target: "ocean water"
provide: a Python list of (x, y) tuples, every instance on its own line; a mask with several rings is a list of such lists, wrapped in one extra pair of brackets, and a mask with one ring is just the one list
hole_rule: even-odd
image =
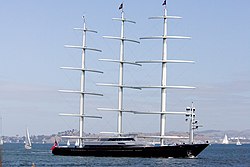
[(244, 144), (240, 146), (232, 145), (225, 145), (213, 144), (206, 148), (197, 158), (189, 159), (162, 158), (123, 158), (101, 157), (82, 157), (60, 156), (55, 156), (51, 154), (50, 148), (53, 144), (33, 144), (32, 150), (25, 150), (23, 144), (4, 144), (3, 153), (2, 151), (3, 158), (2, 167), (31, 167), (33, 162), (38, 167), (44, 167), (49, 166), (58, 167), (62, 166), (63, 167), (72, 166), (70, 167), (81, 166), (90, 166), (113, 167), (117, 166), (122, 167), (133, 166), (137, 167), (144, 166), (152, 167), (156, 166), (179, 167), (232, 167), (250, 167), (250, 145)]

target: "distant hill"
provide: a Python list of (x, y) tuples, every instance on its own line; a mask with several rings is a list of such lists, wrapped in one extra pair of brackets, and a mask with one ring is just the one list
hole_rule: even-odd
[[(222, 131), (224, 130), (211, 130), (199, 131), (195, 131), (195, 140), (198, 141), (208, 141), (211, 143), (221, 143), (223, 138), (226, 133), (231, 143), (235, 143), (237, 138), (241, 139), (243, 143), (250, 143), (250, 129), (249, 129), (241, 131), (231, 130)], [(31, 136), (31, 139), (33, 143), (52, 143), (56, 140), (60, 142), (67, 142), (67, 139), (62, 139), (61, 136), (74, 136), (79, 135), (79, 132), (75, 129), (71, 129), (73, 130), (68, 130), (61, 132), (56, 133), (58, 134), (46, 135), (39, 135), (35, 136), (35, 135)], [(11, 137), (7, 136), (3, 136), (3, 139), (5, 143), (23, 143), (24, 141), (24, 136), (17, 136)], [(182, 132), (170, 131), (172, 132), (167, 132), (169, 136), (170, 135), (183, 136), (188, 136), (188, 132)], [(159, 135), (159, 133), (143, 133), (140, 132), (136, 133), (127, 133), (133, 136), (138, 136), (136, 135), (144, 136), (155, 135)], [(102, 134), (85, 134), (86, 136), (93, 137), (102, 136)], [(73, 142), (73, 140), (70, 141)]]
[(220, 130), (209, 130), (201, 131), (197, 131), (197, 134), (201, 134), (208, 137), (216, 137), (220, 138), (219, 137), (223, 138), (226, 133), (228, 137), (241, 137), (250, 138), (250, 129), (248, 129), (243, 131), (229, 130), (224, 131)]
[(228, 130), (224, 131), (220, 130), (211, 130), (199, 131), (196, 133), (196, 137), (198, 138), (202, 136), (204, 138), (201, 138), (207, 140), (211, 143), (222, 143), (223, 137), (224, 139), (225, 133), (228, 137), (230, 145), (231, 144), (235, 144), (238, 137), (241, 141), (241, 143), (250, 143), (250, 129), (241, 131), (232, 130)]

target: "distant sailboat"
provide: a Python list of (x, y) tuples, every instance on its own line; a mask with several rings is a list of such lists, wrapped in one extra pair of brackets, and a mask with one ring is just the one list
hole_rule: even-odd
[(77, 139), (75, 143), (75, 146), (78, 147), (79, 145), (79, 140)]
[(224, 138), (222, 142), (222, 144), (229, 144), (228, 138), (226, 134), (225, 134)]
[(67, 146), (70, 146), (70, 143), (68, 139), (67, 144)]
[(25, 149), (31, 149), (32, 147), (32, 146), (29, 133), (28, 128), (26, 130), (25, 143)]
[(236, 146), (237, 145), (242, 145), (240, 142), (239, 138), (237, 138)]

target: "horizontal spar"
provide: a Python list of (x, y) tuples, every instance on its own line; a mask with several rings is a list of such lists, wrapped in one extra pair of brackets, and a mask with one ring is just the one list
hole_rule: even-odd
[(150, 114), (148, 115), (153, 114), (164, 114), (179, 115), (187, 115), (190, 113), (186, 112), (147, 112), (143, 111), (145, 112), (141, 111), (131, 111), (135, 114)]
[(191, 39), (191, 37), (181, 36), (152, 36), (148, 37), (142, 37), (139, 39)]
[(142, 61), (136, 61), (136, 63), (194, 63), (194, 61), (184, 60), (146, 60)]
[(123, 110), (111, 108), (97, 108), (97, 110), (106, 111), (120, 112), (124, 112), (138, 114), (164, 114), (179, 115), (188, 115), (191, 113), (185, 112), (146, 112), (142, 111), (128, 110)]
[(77, 30), (89, 32), (97, 33), (97, 31), (88, 29), (80, 28), (74, 28), (74, 30)]
[(59, 92), (68, 93), (74, 93), (85, 94), (90, 95), (103, 96), (103, 94), (101, 94), (89, 92), (76, 91), (72, 90), (58, 90)]
[(112, 18), (112, 20), (121, 21), (132, 23), (136, 24), (136, 22), (131, 20), (119, 18)]
[(85, 71), (99, 73), (104, 73), (102, 71), (90, 69), (86, 69), (73, 67), (60, 67), (61, 69), (74, 70)]
[(87, 115), (73, 114), (69, 114), (61, 113), (58, 115), (63, 116), (68, 116), (81, 117), (93, 118), (97, 118), (102, 119), (102, 117), (98, 116)]
[(153, 17), (149, 17), (149, 19), (182, 19), (182, 17), (178, 16), (155, 16)]
[(110, 108), (97, 108), (97, 110), (108, 111), (120, 111), (122, 110)]
[(86, 47), (80, 46), (68, 45), (64, 45), (64, 47), (69, 48), (81, 49), (94, 51), (101, 52), (103, 51), (98, 49)]
[(97, 110), (106, 111), (120, 112), (124, 112), (133, 113), (136, 111), (130, 110), (123, 110), (111, 108), (97, 108)]
[(128, 61), (124, 61), (109, 59), (99, 59), (99, 61), (113, 62), (116, 63), (121, 63), (133, 65), (142, 66), (141, 64), (134, 62)]
[(133, 89), (137, 89), (141, 90), (141, 88), (140, 87), (132, 86), (125, 85), (113, 84), (97, 83), (96, 85), (100, 86), (104, 86), (117, 87), (128, 88)]
[(124, 38), (119, 37), (107, 36), (103, 36), (103, 38), (111, 39), (120, 40), (132, 42), (137, 43), (139, 44), (140, 42), (135, 40)]
[(178, 89), (195, 89), (195, 87), (189, 86), (138, 86), (141, 88), (163, 88)]

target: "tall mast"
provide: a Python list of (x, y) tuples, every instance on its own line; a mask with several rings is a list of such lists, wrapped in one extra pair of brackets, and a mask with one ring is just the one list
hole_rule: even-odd
[(140, 89), (140, 88), (132, 86), (124, 85), (123, 82), (124, 68), (124, 64), (136, 65), (141, 66), (141, 65), (134, 62), (126, 61), (124, 59), (124, 47), (125, 41), (139, 43), (138, 41), (125, 38), (124, 32), (125, 22), (134, 23), (135, 25), (135, 22), (127, 19), (124, 16), (123, 5), (122, 3), (119, 9), (121, 9), (121, 18), (113, 18), (113, 20), (121, 21), (121, 32), (120, 37), (106, 36), (102, 36), (105, 38), (111, 39), (120, 40), (120, 53), (119, 60), (107, 59), (101, 59), (99, 60), (105, 61), (119, 63), (119, 79), (118, 84), (97, 84), (100, 85), (105, 86), (118, 87), (118, 107), (117, 109), (105, 108), (99, 108), (99, 110), (114, 111), (118, 112), (117, 125), (117, 132), (116, 132), (120, 137), (123, 132), (122, 129), (122, 116), (123, 112), (127, 112), (127, 111), (123, 109), (123, 92), (124, 88)]
[[(176, 16), (168, 16), (167, 13), (166, 4), (162, 4), (164, 5), (164, 12), (163, 16), (150, 17), (149, 19), (163, 19), (163, 36), (159, 36), (143, 37), (139, 39), (162, 39), (163, 41), (162, 57), (161, 60), (153, 60), (141, 61), (137, 61), (137, 63), (161, 63), (162, 65), (161, 80), (161, 85), (159, 86), (143, 86), (140, 88), (160, 88), (161, 90), (161, 107), (160, 112), (150, 112), (147, 114), (160, 114), (160, 137), (159, 135), (161, 145), (164, 145), (164, 139), (169, 138), (168, 136), (165, 136), (166, 122), (166, 115), (169, 114), (186, 114), (186, 112), (167, 112), (167, 89), (173, 89), (171, 88), (180, 89), (186, 89), (193, 88), (195, 87), (185, 86), (168, 86), (167, 83), (167, 63), (193, 63), (193, 61), (181, 60), (170, 60), (168, 59), (167, 50), (167, 39), (190, 39), (190, 37), (178, 36), (168, 36), (167, 31), (167, 20), (170, 19), (179, 19), (182, 17)], [(142, 112), (143, 115), (146, 112)]]
[(98, 116), (94, 116), (86, 115), (85, 112), (85, 107), (84, 105), (85, 95), (93, 95), (102, 96), (102, 94), (94, 93), (85, 91), (85, 77), (86, 71), (90, 72), (103, 73), (100, 71), (89, 69), (88, 70), (85, 66), (85, 62), (86, 50), (101, 52), (101, 50), (87, 47), (86, 44), (86, 38), (87, 32), (89, 32), (98, 33), (95, 31), (87, 29), (85, 19), (83, 16), (84, 21), (83, 26), (83, 28), (74, 28), (75, 30), (79, 30), (83, 32), (82, 39), (82, 46), (78, 46), (66, 45), (64, 46), (70, 48), (82, 49), (81, 62), (81, 66), (80, 68), (70, 67), (61, 67), (62, 69), (77, 70), (81, 71), (80, 91), (64, 90), (60, 90), (58, 91), (69, 93), (79, 93), (80, 95), (80, 107), (79, 114), (59, 114), (61, 115), (68, 116), (72, 116), (79, 117), (79, 136), (64, 136), (62, 137), (69, 138), (77, 138), (75, 139), (79, 140), (79, 146), (81, 147), (83, 146), (84, 134), (84, 119), (85, 117), (92, 118), (102, 118)]
[[(162, 88), (161, 89), (161, 112), (163, 112), (167, 111), (166, 109), (167, 103), (166, 105), (167, 99), (166, 101), (167, 93), (166, 87), (167, 85), (167, 61), (166, 63), (167, 57), (167, 39), (165, 38), (163, 38), (163, 43), (162, 60), (162, 69), (161, 84)], [(161, 114), (160, 117), (160, 135), (163, 136), (165, 135), (166, 121), (166, 114)], [(167, 11), (165, 7), (164, 9), (164, 20), (163, 35), (164, 37), (167, 36), (167, 21), (166, 17), (167, 15)], [(163, 144), (163, 138), (161, 138), (160, 142), (162, 146)]]
[[(122, 117), (123, 101), (123, 87), (118, 87), (118, 108), (119, 112), (118, 113), (118, 117), (117, 130), (118, 134), (121, 134), (122, 132)], [(120, 58), (119, 75), (119, 85), (123, 85), (123, 71), (124, 73), (123, 67), (123, 63), (122, 63), (124, 60), (124, 40), (122, 40), (120, 42)], [(120, 35), (121, 39), (125, 38), (124, 37), (124, 11), (122, 10), (121, 14), (121, 18), (122, 22), (121, 23), (121, 37)]]
[[(85, 92), (85, 72), (86, 71), (82, 70), (81, 74), (80, 89), (81, 92)], [(79, 117), (79, 129), (80, 137), (83, 137), (84, 125), (84, 117)], [(85, 18), (83, 18), (84, 20), (83, 31), (84, 29), (83, 33), (82, 38), (82, 47), (85, 48), (86, 46), (86, 25)], [(80, 115), (84, 115), (84, 100), (85, 94), (81, 93), (83, 94), (80, 94)], [(82, 51), (82, 60), (81, 65), (82, 69), (86, 69), (85, 68), (85, 52), (86, 52), (84, 48)], [(79, 144), (81, 147), (81, 142)]]

